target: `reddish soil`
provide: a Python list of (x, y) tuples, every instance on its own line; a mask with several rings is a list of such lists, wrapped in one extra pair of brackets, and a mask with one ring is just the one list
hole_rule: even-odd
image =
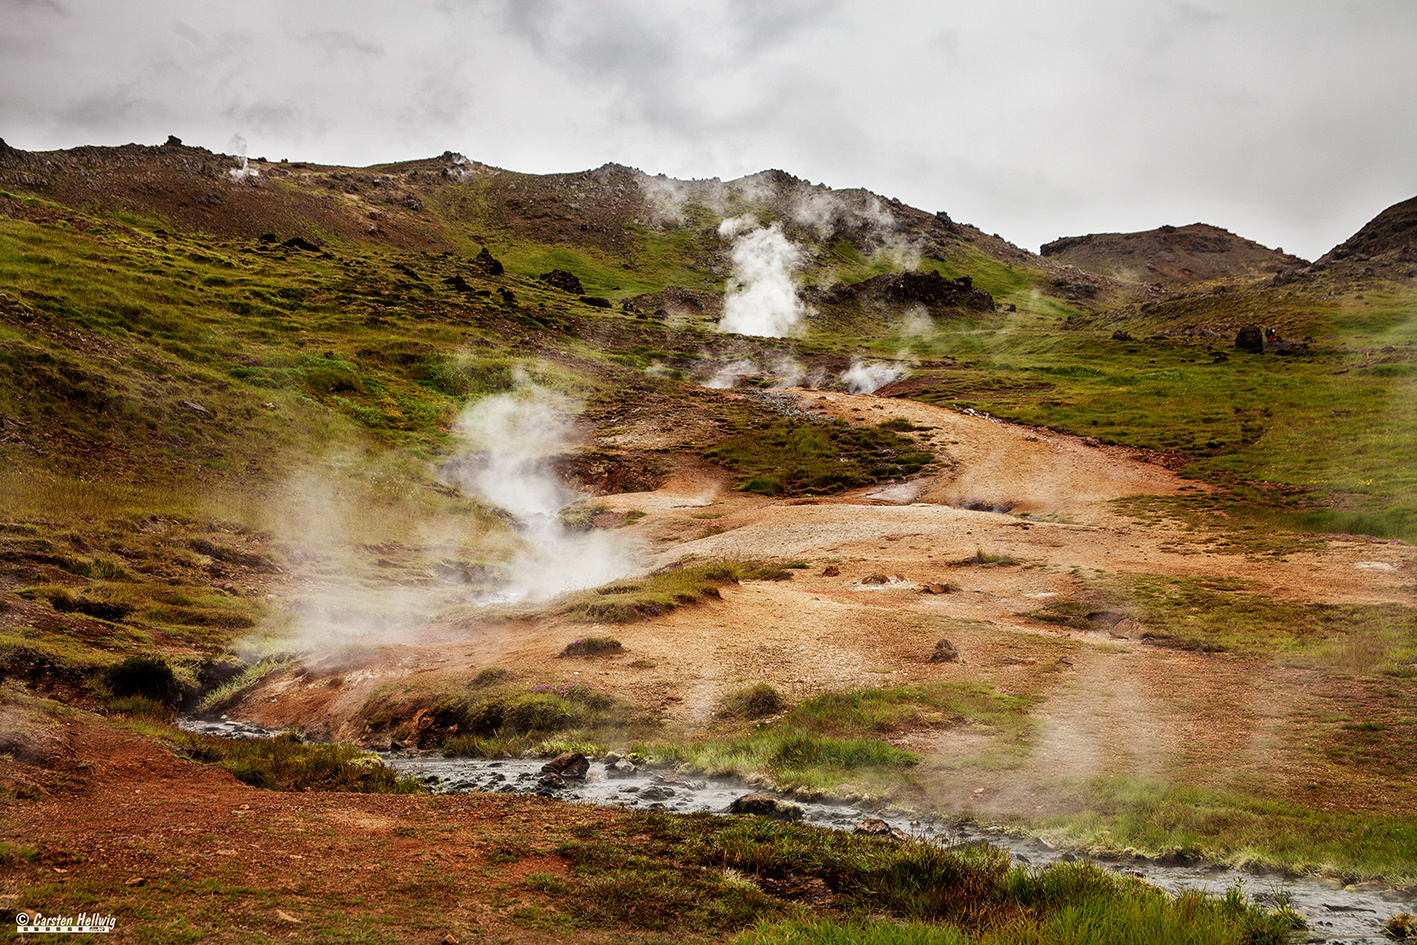
[[(829, 498), (776, 501), (734, 492), (718, 467), (686, 459), (660, 490), (600, 497), (613, 511), (646, 513), (624, 532), (639, 540), (646, 567), (695, 558), (795, 559), (808, 565), (791, 580), (724, 587), (721, 599), (630, 624), (586, 626), (544, 611), (505, 621), (444, 623), (353, 641), (383, 645), (356, 655), (346, 648), (270, 678), (232, 713), (268, 726), (294, 724), (350, 741), (368, 737), (362, 708), (377, 692), (458, 689), (484, 666), (508, 667), (531, 684), (585, 682), (651, 708), (674, 730), (702, 732), (725, 692), (766, 681), (793, 701), (830, 689), (942, 680), (986, 683), (1002, 693), (1049, 697), (1037, 710), (1045, 741), (1009, 779), (1036, 786), (1060, 775), (1189, 773), (1218, 784), (1265, 783), (1267, 791), (1346, 808), (1378, 809), (1413, 792), (1398, 779), (1374, 773), (1366, 784), (1350, 770), (1303, 750), (1295, 713), (1317, 724), (1325, 704), (1345, 718), (1368, 718), (1382, 701), (1351, 681), (1231, 656), (1165, 649), (1146, 643), (1130, 620), (1099, 632), (1062, 629), (1028, 616), (1050, 601), (1079, 598), (1086, 580), (1105, 573), (1238, 579), (1255, 592), (1280, 599), (1354, 604), (1407, 602), (1417, 560), (1407, 546), (1341, 540), (1278, 558), (1229, 554), (1177, 523), (1144, 525), (1115, 513), (1108, 500), (1132, 494), (1166, 495), (1193, 486), (1143, 455), (907, 401), (804, 390), (801, 404), (826, 415), (879, 421), (898, 416), (928, 429), (932, 444), (956, 464), (944, 474)], [(988, 751), (988, 739), (967, 727), (948, 726), (891, 736), (902, 745), (948, 757)], [(933, 799), (947, 807), (964, 803), (1006, 813), (1013, 797), (986, 768)], [(687, 418), (624, 417), (611, 435), (618, 448), (661, 446), (662, 423), (684, 424)], [(591, 660), (556, 658), (567, 643), (582, 636), (615, 636), (625, 653)], [(944, 635), (964, 658), (958, 663), (928, 663), (936, 641)], [(1017, 560), (1018, 566), (961, 562), (980, 551)], [(955, 593), (922, 594), (924, 583), (954, 584)], [(962, 504), (1012, 508), (1014, 515), (958, 508)], [(875, 572), (892, 578), (882, 586), (862, 582)]]

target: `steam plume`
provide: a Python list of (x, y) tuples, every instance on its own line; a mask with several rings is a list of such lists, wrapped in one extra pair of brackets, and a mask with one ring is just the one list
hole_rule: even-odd
[(239, 157), (240, 167), (230, 169), (228, 173), (234, 183), (242, 183), (250, 177), (259, 177), (259, 169), (249, 167), (247, 155), (247, 141), (239, 134), (235, 134), (227, 145), (235, 155)]
[(551, 461), (573, 443), (575, 406), (568, 398), (521, 378), (515, 391), (482, 399), (463, 414), (458, 429), (474, 451), (454, 466), (453, 477), (462, 489), (510, 512), (520, 545), (512, 557), (508, 577), (498, 590), (484, 598), (484, 602), (550, 598), (564, 591), (595, 586), (623, 576), (634, 570), (633, 551), (621, 537), (600, 531), (569, 532), (558, 514), (577, 497), (556, 475)]
[(899, 379), (906, 373), (900, 366), (879, 362), (863, 362), (854, 357), (847, 370), (843, 372), (840, 379), (850, 393), (873, 393), (878, 389)]
[(751, 217), (733, 217), (722, 222), (719, 233), (735, 238), (732, 254), (734, 272), (729, 281), (719, 328), (721, 332), (766, 337), (781, 337), (796, 333), (810, 310), (798, 297), (794, 274), (804, 261), (802, 251), (785, 236), (777, 224), (761, 229)]

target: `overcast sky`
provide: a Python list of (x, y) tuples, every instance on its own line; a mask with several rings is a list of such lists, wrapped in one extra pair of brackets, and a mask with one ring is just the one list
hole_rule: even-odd
[(983, 228), (1030, 249), (1059, 236), (1206, 222), (1313, 260), (1384, 209), (1417, 192), (1417, 2), (1149, 2), (710, 2), (418, 2), (99, 0), (0, 0), (0, 137), (19, 149), (46, 150), (86, 144), (161, 143), (170, 134), (216, 151), (235, 153), (240, 135), (252, 156), (360, 165), (460, 151), (475, 160), (525, 172), (575, 171), (615, 162), (674, 177), (737, 177), (772, 166), (836, 188), (863, 187)]

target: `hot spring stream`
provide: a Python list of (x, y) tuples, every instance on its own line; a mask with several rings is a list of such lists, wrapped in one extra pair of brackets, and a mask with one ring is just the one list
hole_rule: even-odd
[[(565, 801), (636, 810), (660, 810), (678, 813), (710, 812), (722, 815), (736, 798), (758, 790), (733, 779), (677, 778), (665, 784), (669, 770), (642, 767), (632, 775), (607, 778), (604, 764), (594, 762), (585, 780), (566, 780), (566, 788), (547, 789), (540, 782), (543, 760), (462, 758), (385, 753), (384, 759), (399, 775), (415, 777), (434, 793), (540, 793)], [(1376, 883), (1344, 888), (1335, 881), (1234, 870), (1213, 864), (1168, 865), (1146, 860), (1098, 856), (1093, 861), (1116, 873), (1138, 877), (1173, 894), (1195, 889), (1218, 896), (1239, 882), (1250, 898), (1268, 904), (1283, 898), (1308, 921), (1308, 929), (1294, 941), (1375, 944), (1392, 942), (1380, 930), (1389, 916), (1401, 912), (1417, 912), (1417, 896)], [(1075, 857), (1040, 841), (1009, 836), (999, 831), (916, 818), (908, 812), (855, 805), (817, 803), (776, 795), (804, 810), (803, 823), (847, 831), (869, 817), (876, 817), (912, 836), (949, 843), (985, 842), (1008, 851), (1018, 863), (1040, 865)], [(277, 733), (241, 723), (184, 720), (181, 727), (193, 732), (237, 738), (266, 737)]]

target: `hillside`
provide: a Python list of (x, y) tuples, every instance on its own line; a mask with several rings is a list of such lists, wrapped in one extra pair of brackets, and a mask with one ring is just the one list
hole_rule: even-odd
[(1324, 266), (1343, 261), (1350, 261), (1354, 263), (1409, 264), (1417, 263), (1417, 196), (1389, 207), (1364, 226), (1353, 236), (1323, 256), (1318, 262)]
[(1060, 238), (1041, 247), (1041, 255), (1051, 260), (1124, 282), (1154, 284), (1173, 289), (1214, 280), (1249, 279), (1273, 275), (1284, 269), (1307, 264), (1302, 259), (1261, 245), (1214, 226), (1197, 223), (1182, 227), (1164, 226), (1154, 230), (1132, 233), (1104, 233)]
[[(48, 895), (48, 910), (116, 903), (132, 941), (181, 941), (265, 922), (335, 940), (428, 937), (428, 909), (450, 909), (434, 938), (730, 940), (761, 916), (883, 914), (869, 864), (934, 846), (821, 838), (808, 828), (670, 818), (630, 791), (631, 816), (558, 804), (554, 780), (531, 799), (409, 798), (365, 747), (422, 757), (590, 755), (598, 779), (618, 758), (673, 776), (841, 801), (848, 822), (893, 809), (954, 828), (987, 823), (1036, 834), (1040, 869), (1062, 849), (1250, 865), (1394, 885), (1417, 880), (1412, 680), (1417, 671), (1417, 399), (1417, 333), (1405, 203), (1311, 267), (1210, 227), (1086, 239), (1048, 257), (865, 189), (831, 190), (775, 169), (731, 181), (677, 181), (617, 165), (568, 174), (523, 175), (454, 154), (363, 169), (233, 158), (176, 142), (30, 154), (0, 145), (0, 763), (5, 895)], [(270, 744), (271, 758), (174, 730), (177, 712), (303, 731)], [(1180, 275), (1136, 280), (1073, 259), (1160, 259), (1164, 246)], [(957, 903), (884, 910), (970, 928)], [(290, 881), (266, 893), (252, 878), (270, 856), (290, 858)], [(997, 863), (978, 889), (1025, 888)], [(199, 890), (223, 879), (217, 912), (201, 913)], [(1033, 921), (1012, 898), (988, 916)], [(503, 813), (536, 838), (519, 848)]]

